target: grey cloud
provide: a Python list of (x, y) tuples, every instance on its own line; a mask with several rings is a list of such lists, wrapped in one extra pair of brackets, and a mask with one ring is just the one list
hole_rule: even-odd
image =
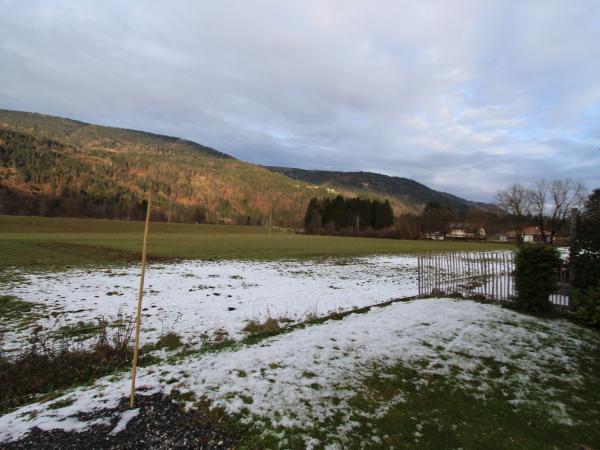
[(489, 200), (497, 189), (513, 181), (525, 181), (544, 176), (570, 176), (597, 186), (600, 167), (598, 133), (600, 118), (600, 61), (596, 56), (600, 39), (600, 4), (593, 1), (566, 2), (468, 1), (391, 2), (317, 1), (198, 2), (120, 1), (91, 3), (62, 0), (34, 3), (0, 0), (4, 13), (0, 19), (0, 107), (37, 111), (117, 126), (135, 128), (189, 138), (255, 163), (342, 170), (369, 170), (416, 179), (437, 188), (479, 200)]

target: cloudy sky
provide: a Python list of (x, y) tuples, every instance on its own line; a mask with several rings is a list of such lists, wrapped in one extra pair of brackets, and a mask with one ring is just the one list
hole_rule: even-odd
[(188, 138), (228, 153), (243, 160), (263, 164), (338, 170), (366, 170), (412, 178), (434, 187), (477, 200), (490, 200), (494, 192), (509, 183), (568, 176), (600, 187), (600, 0), (480, 1), (326, 1), (157, 1), (46, 1), (0, 0), (0, 108), (48, 113), (102, 124), (145, 130)]

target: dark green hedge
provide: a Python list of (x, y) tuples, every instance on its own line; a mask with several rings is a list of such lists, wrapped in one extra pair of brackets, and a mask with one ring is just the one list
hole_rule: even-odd
[(588, 198), (584, 210), (578, 219), (576, 238), (572, 244), (571, 265), (574, 275), (573, 283), (574, 292), (573, 296), (576, 316), (583, 320), (588, 321), (596, 325), (600, 325), (600, 189), (596, 189)]
[(580, 319), (587, 321), (594, 325), (600, 325), (600, 287), (596, 287), (594, 288), (589, 288), (584, 290), (580, 289), (575, 290), (573, 296), (575, 307), (575, 315)]
[(515, 263), (515, 283), (517, 291), (517, 304), (521, 307), (525, 309), (537, 311), (546, 311), (552, 307), (548, 297), (556, 290), (556, 277), (555, 272), (561, 262), (560, 255), (556, 248), (546, 245), (535, 244), (531, 245), (524, 245), (517, 251)]

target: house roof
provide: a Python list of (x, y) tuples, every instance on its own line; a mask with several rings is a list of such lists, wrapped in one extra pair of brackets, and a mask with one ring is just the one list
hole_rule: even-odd
[[(542, 235), (541, 231), (539, 227), (535, 226), (536, 227), (527, 227), (523, 229), (523, 235), (527, 235), (540, 236)], [(509, 232), (504, 234), (515, 236), (516, 232), (514, 231), (509, 231)]]
[(449, 226), (450, 229), (460, 229), (475, 230), (479, 229), (484, 228), (482, 225), (465, 223), (451, 223)]

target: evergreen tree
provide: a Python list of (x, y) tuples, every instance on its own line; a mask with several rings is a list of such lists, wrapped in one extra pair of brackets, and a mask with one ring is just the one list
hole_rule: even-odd
[(364, 230), (368, 228), (379, 230), (390, 227), (394, 224), (393, 210), (389, 201), (372, 200), (356, 198), (347, 199), (341, 196), (332, 199), (328, 198), (320, 199), (314, 198), (310, 200), (304, 219), (304, 225), (307, 232), (312, 233), (318, 233), (324, 230), (337, 232), (355, 230), (358, 222), (359, 230)]

